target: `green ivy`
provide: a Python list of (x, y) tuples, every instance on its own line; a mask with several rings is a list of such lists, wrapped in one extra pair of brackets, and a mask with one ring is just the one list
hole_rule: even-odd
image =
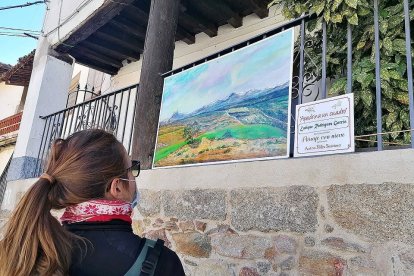
[[(327, 22), (328, 45), (327, 50), (327, 73), (334, 81), (330, 88), (329, 93), (333, 95), (346, 93), (347, 40), (347, 24), (352, 24), (353, 66), (353, 90), (355, 98), (355, 135), (360, 135), (376, 133), (376, 104), (375, 97), (376, 93), (374, 30), (373, 12), (373, 1), (369, 0), (273, 0), (268, 7), (275, 5), (281, 7), (283, 15), (288, 19), (298, 18), (305, 13), (319, 15), (318, 19), (307, 23), (307, 40), (313, 41), (313, 47), (307, 49), (308, 57), (314, 63), (307, 61), (305, 70), (313, 70), (315, 64), (321, 65), (321, 54), (322, 32), (321, 28), (322, 18)], [(403, 0), (381, 0), (379, 4), (379, 17), (381, 64), (381, 77), (383, 128), (384, 132), (398, 131), (410, 129), (409, 114), (409, 102), (407, 81), (405, 33)], [(384, 136), (384, 141), (409, 144), (410, 140), (410, 133), (396, 133)], [(411, 11), (410, 16), (412, 37), (414, 29), (414, 0), (410, 0)], [(358, 143), (357, 146), (373, 146), (375, 143)], [(374, 141), (377, 137), (370, 137)]]

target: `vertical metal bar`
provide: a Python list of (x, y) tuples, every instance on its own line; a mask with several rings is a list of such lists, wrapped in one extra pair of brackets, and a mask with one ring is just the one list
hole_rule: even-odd
[(379, 25), (378, 4), (378, 0), (374, 0), (374, 18), (375, 40), (375, 45), (376, 75), (376, 92), (377, 126), (377, 150), (380, 151), (383, 149), (383, 141), (381, 133), (382, 133), (382, 116), (381, 97), (381, 93), (380, 70), (380, 49)]
[(352, 93), (352, 29), (350, 24), (348, 22), (347, 29), (347, 93)]
[(44, 137), (46, 130), (46, 125), (48, 122), (49, 117), (46, 117), (45, 122), (45, 124), (43, 130), (42, 138), (41, 139), (41, 143), (39, 148), (38, 157), (37, 155), (36, 165), (34, 173), (35, 174), (31, 177), (35, 177), (39, 174), (40, 170), (40, 165), (42, 164), (39, 164), (40, 160), (41, 150), (42, 152), (42, 147), (44, 139)]
[(327, 24), (325, 20), (323, 20), (322, 25), (323, 32), (322, 51), (322, 97), (324, 100), (327, 96), (326, 85), (326, 63), (327, 43), (327, 28), (326, 24)]
[(94, 108), (93, 113), (92, 120), (91, 124), (93, 128), (96, 128), (95, 121), (95, 120), (97, 113), (97, 108), (98, 100), (95, 99), (93, 102), (94, 103), (93, 110)]
[[(52, 139), (53, 126), (55, 125), (56, 117), (56, 115), (53, 115), (53, 119), (52, 128), (49, 134), (49, 127), (47, 132), (46, 139), (44, 149), (42, 153), (41, 159), (43, 163), (45, 160), (48, 155), (49, 147), (50, 147), (50, 143)], [(42, 165), (42, 170), (44, 170), (43, 166)], [(50, 122), (49, 125), (50, 127)], [(51, 120), (52, 122), (52, 119)]]
[[(62, 138), (66, 138), (67, 136), (66, 137), (66, 132), (69, 120), (69, 110), (66, 110), (64, 113), (64, 129), (62, 125), (63, 134)], [(66, 117), (65, 115), (66, 113)]]
[(79, 131), (79, 129), (77, 129), (78, 119), (79, 114), (80, 106), (77, 107), (77, 112), (76, 114), (74, 128), (74, 132)]
[(301, 104), (303, 99), (302, 100), (303, 95), (304, 77), (304, 58), (305, 38), (305, 20), (303, 19), (301, 23), (300, 36), (300, 55), (299, 78), (299, 83), (298, 100), (298, 104)]
[(123, 144), (124, 139), (126, 124), (127, 119), (128, 115), (129, 104), (130, 100), (131, 88), (129, 88), (128, 93), (128, 98), (126, 107), (125, 120), (123, 128), (122, 136), (121, 141)]
[(119, 108), (118, 113), (118, 121), (116, 129), (114, 133), (116, 134), (113, 134), (117, 137), (119, 127), (120, 123), (120, 118), (122, 106), (123, 101), (123, 97), (124, 91), (120, 92), (122, 93), (119, 93), (121, 97), (120, 98), (120, 104), (118, 110)]
[(137, 84), (135, 92), (136, 91), (134, 107), (133, 114), (133, 118), (131, 126), (131, 130), (128, 145), (128, 153), (131, 154), (132, 144), (132, 137), (134, 129), (136, 113), (136, 109), (138, 100), (139, 93), (138, 95), (138, 86)]
[(103, 129), (107, 130), (106, 129), (106, 122), (107, 112), (109, 108), (109, 98), (110, 97), (106, 96), (103, 102), (105, 103), (105, 107), (104, 107), (105, 109), (103, 110), (105, 110), (103, 118)]
[[(72, 132), (72, 124), (74, 120), (75, 114), (75, 110), (76, 108), (75, 107), (71, 109), (72, 113), (71, 120), (70, 122), (68, 135), (70, 135)], [(75, 125), (76, 127), (76, 124)]]
[(89, 101), (88, 106), (89, 104), (88, 109), (88, 111), (86, 119), (86, 126), (88, 126), (89, 120), (89, 116), (91, 112), (91, 105), (92, 101)]
[[(110, 117), (110, 122), (112, 118), (112, 115), (115, 115), (115, 107), (116, 97), (117, 93), (113, 94), (112, 109), (111, 113), (109, 119)], [(112, 131), (115, 131), (116, 127), (115, 125), (115, 129)], [(117, 119), (115, 116), (115, 120)], [(118, 124), (118, 122), (115, 123)]]
[(404, 8), (405, 24), (406, 46), (407, 71), (408, 82), (409, 104), (410, 119), (411, 147), (414, 148), (414, 131), (411, 129), (414, 129), (414, 112), (413, 77), (412, 60), (411, 41), (410, 18), (409, 4), (409, 0), (404, 0)]
[(87, 85), (85, 85), (85, 88), (83, 92), (84, 92), (83, 98), (83, 102), (85, 102), (86, 97)]
[[(58, 131), (59, 135), (58, 133), (58, 138), (61, 138), (63, 128), (64, 120), (64, 112), (60, 112), (58, 115), (58, 119), (59, 117), (58, 122), (59, 122), (58, 125), (59, 133)], [(60, 118), (61, 116), (62, 114), (62, 118)]]
[(100, 98), (99, 108), (98, 117), (97, 124), (98, 122), (97, 126), (98, 124), (98, 128), (100, 128), (101, 110), (102, 112), (102, 98)]

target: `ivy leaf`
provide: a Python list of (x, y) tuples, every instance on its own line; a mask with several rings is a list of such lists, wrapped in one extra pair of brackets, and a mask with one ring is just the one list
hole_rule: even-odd
[(331, 10), (334, 11), (336, 11), (341, 3), (344, 1), (342, 0), (334, 0), (334, 2), (333, 2)]
[(395, 133), (392, 133), (390, 134), (393, 139), (396, 139), (400, 134), (401, 133), (397, 132), (402, 130), (402, 122), (400, 121), (396, 121), (391, 127), (390, 131)]
[(357, 0), (345, 0), (345, 3), (349, 6), (355, 9), (357, 8), (358, 2)]
[(406, 44), (405, 40), (401, 39), (394, 39), (392, 43), (393, 43), (393, 46), (394, 50), (402, 54), (405, 54), (406, 52)]
[(357, 13), (355, 13), (350, 17), (348, 17), (348, 22), (352, 25), (358, 25), (358, 17)]
[(385, 122), (387, 128), (388, 128), (395, 122), (396, 122), (398, 115), (398, 113), (393, 112), (395, 113), (390, 113), (386, 115)]
[(324, 14), (323, 16), (326, 22), (330, 22), (331, 18), (331, 15), (330, 10), (325, 10)]
[(383, 95), (388, 99), (392, 99), (393, 97), (393, 93), (394, 93), (393, 89), (386, 80), (381, 80), (381, 90)]
[(385, 39), (384, 37), (383, 44), (384, 48), (389, 51), (392, 51), (393, 49), (393, 42), (390, 37), (386, 37)]
[(334, 23), (341, 23), (343, 19), (343, 18), (342, 14), (336, 14), (331, 17), (331, 21)]
[(407, 133), (404, 133), (403, 137), (405, 145), (406, 144), (410, 144), (411, 142), (411, 134), (410, 132), (406, 132)]
[(409, 105), (409, 98), (408, 93), (402, 92), (398, 92), (394, 94), (396, 95), (395, 96), (394, 98), (399, 102), (405, 105)]
[(400, 120), (402, 121), (403, 125), (404, 125), (408, 128), (410, 128), (410, 123), (409, 112), (403, 109), (402, 109), (399, 114)]
[(346, 87), (347, 83), (347, 78), (339, 78), (341, 79), (337, 79), (333, 84), (330, 90), (329, 89), (329, 94), (334, 95), (340, 94), (345, 92)]
[(315, 1), (312, 6), (310, 10), (311, 13), (315, 13), (319, 16), (323, 11), (325, 8), (325, 1), (323, 0), (321, 1)]
[[(366, 89), (365, 89), (361, 91), (361, 99), (365, 108), (368, 109), (372, 107), (373, 100), (373, 96), (370, 90)], [(371, 110), (370, 112), (372, 112)]]

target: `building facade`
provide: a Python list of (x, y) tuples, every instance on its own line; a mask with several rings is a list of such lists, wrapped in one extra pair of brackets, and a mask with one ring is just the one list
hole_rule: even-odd
[[(270, 1), (186, 1), (79, 0), (68, 2), (50, 1), (44, 24), (44, 36), (40, 40), (36, 51), (26, 105), (21, 124), (25, 131), (19, 133), (13, 159), (8, 174), (8, 180), (0, 221), (5, 222), (16, 203), (41, 171), (41, 159), (47, 156), (48, 145), (51, 140), (85, 128), (98, 127), (111, 131), (122, 141), (131, 155), (142, 160), (145, 169), (136, 181), (142, 197), (133, 219), (133, 228), (137, 234), (153, 239), (160, 238), (179, 254), (188, 275), (412, 275), (414, 271), (414, 220), (412, 199), (414, 195), (414, 152), (410, 146), (385, 150), (359, 149), (357, 153), (307, 158), (293, 158), (163, 169), (150, 169), (159, 117), (151, 117), (149, 110), (159, 110), (163, 79), (162, 74), (186, 69), (244, 46), (266, 35), (271, 35), (293, 26), (296, 32), (297, 44), (300, 50), (301, 25), (316, 18), (308, 16), (291, 21), (285, 18), (279, 8), (267, 6)], [(68, 106), (68, 90), (77, 82), (74, 61), (109, 75), (102, 75), (99, 93), (81, 94), (81, 101)], [(303, 97), (305, 87), (309, 87), (305, 101), (319, 99), (330, 85), (326, 75), (326, 66), (321, 68), (323, 78), (304, 80), (298, 61), (298, 73), (298, 94)], [(306, 53), (298, 51), (298, 59), (306, 60)], [(375, 137), (382, 131), (373, 131)]]

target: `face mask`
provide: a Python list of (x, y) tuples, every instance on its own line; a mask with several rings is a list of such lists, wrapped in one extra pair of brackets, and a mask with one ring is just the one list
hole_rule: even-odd
[[(136, 190), (133, 197), (132, 201), (130, 203), (132, 208), (135, 208), (138, 204), (139, 198), (140, 200), (140, 195), (137, 188), (136, 189)], [(122, 178), (119, 179), (122, 180), (130, 182), (135, 182), (135, 180), (131, 180)]]
[(131, 204), (131, 207), (134, 208), (138, 205), (138, 203), (140, 195), (138, 192), (137, 188), (136, 191), (135, 191), (133, 199), (130, 204)]

